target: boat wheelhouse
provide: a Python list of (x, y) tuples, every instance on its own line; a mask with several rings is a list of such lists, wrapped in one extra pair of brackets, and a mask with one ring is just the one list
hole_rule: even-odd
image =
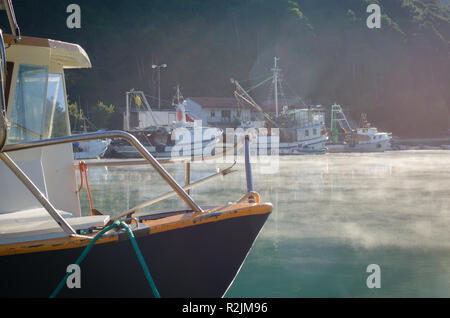
[(284, 111), (281, 114), (278, 118), (280, 129), (280, 154), (322, 153), (325, 150), (324, 145), (328, 139), (327, 132), (325, 126), (324, 113), (322, 107), (306, 107), (298, 108), (294, 107), (293, 109)]
[[(261, 119), (265, 128), (274, 128), (278, 129), (277, 135), (273, 134), (270, 142), (264, 142), (267, 138), (262, 142), (253, 143), (253, 145), (259, 153), (263, 149), (264, 153), (276, 153), (282, 155), (321, 154), (326, 152), (325, 144), (328, 139), (324, 117), (324, 111), (320, 106), (292, 105), (284, 105), (280, 110), (279, 93), (283, 91), (281, 87), (281, 70), (277, 64), (279, 59), (275, 56), (274, 61), (273, 75), (262, 82), (254, 86), (253, 88), (257, 87), (264, 83), (272, 80), (274, 96), (274, 103), (275, 113), (268, 113), (259, 106), (249, 94), (236, 80), (232, 80), (236, 87), (235, 96), (241, 103), (249, 104), (264, 117), (257, 121), (243, 123), (242, 127), (247, 129), (252, 128), (261, 128)], [(275, 143), (277, 148), (275, 152), (270, 148), (274, 138), (280, 139)]]

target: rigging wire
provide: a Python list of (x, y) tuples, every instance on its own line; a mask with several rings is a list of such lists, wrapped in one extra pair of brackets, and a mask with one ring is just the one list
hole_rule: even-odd
[(286, 85), (289, 90), (296, 96), (294, 97), (297, 97), (303, 105), (301, 106), (307, 106), (307, 105), (304, 101), (290, 86), (286, 81)]
[(272, 77), (274, 76), (269, 76), (271, 77), (267, 78), (263, 81), (259, 83), (248, 89), (246, 89), (247, 94), (248, 93), (253, 90), (262, 85), (268, 81), (274, 78)]
[(255, 77), (240, 81), (240, 82), (244, 83), (246, 82), (259, 80), (267, 77), (268, 75), (269, 74), (273, 74), (271, 73), (265, 73), (265, 74)]
[[(157, 101), (159, 100), (158, 97), (153, 96), (145, 94), (144, 95), (149, 98)], [(170, 104), (171, 102), (171, 101), (164, 99), (160, 98), (162, 99), (160, 100)]]

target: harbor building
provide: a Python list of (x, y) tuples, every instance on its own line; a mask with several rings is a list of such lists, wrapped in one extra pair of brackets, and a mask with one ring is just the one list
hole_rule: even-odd
[(200, 97), (190, 97), (185, 100), (186, 113), (197, 120), (201, 120), (206, 125), (224, 128), (225, 127), (237, 127), (244, 121), (248, 121), (252, 119), (252, 114), (249, 108), (240, 106), (235, 98)]

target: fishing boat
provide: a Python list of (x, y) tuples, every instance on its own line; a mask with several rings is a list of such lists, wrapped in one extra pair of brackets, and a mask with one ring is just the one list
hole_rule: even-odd
[[(322, 154), (326, 151), (325, 144), (328, 139), (325, 123), (323, 107), (318, 106), (296, 105), (283, 105), (282, 110), (280, 109), (279, 100), (279, 92), (282, 92), (281, 85), (281, 70), (278, 66), (278, 58), (275, 57), (271, 76), (253, 87), (252, 89), (261, 85), (271, 80), (273, 85), (275, 113), (268, 113), (262, 109), (249, 94), (249, 90), (245, 90), (234, 78), (231, 82), (236, 85), (235, 96), (239, 102), (251, 106), (262, 115), (263, 127), (268, 129), (268, 135), (278, 139), (276, 152), (281, 155)], [(252, 143), (254, 144), (259, 154), (259, 148), (263, 148), (268, 154), (272, 151), (270, 143), (265, 141)], [(261, 120), (243, 123), (240, 128), (261, 128)]]
[[(161, 124), (154, 114), (143, 92), (132, 90), (126, 94), (127, 100), (125, 120), (125, 130), (136, 137), (146, 148), (151, 153), (156, 157), (171, 157), (175, 156), (198, 157), (214, 155), (217, 142), (220, 140), (223, 132), (220, 128), (202, 126), (201, 121), (196, 121), (187, 114), (185, 110), (185, 103), (177, 85), (177, 93), (172, 106), (176, 111), (175, 121), (165, 125)], [(123, 140), (114, 140), (108, 146), (102, 157), (107, 158), (136, 158), (140, 157), (139, 152), (127, 142)], [(141, 127), (131, 127), (130, 122), (131, 113), (138, 119), (134, 121), (138, 123), (145, 121), (145, 117), (150, 117), (153, 124), (149, 126)], [(141, 111), (143, 107), (146, 111)]]
[[(391, 149), (392, 134), (387, 132), (379, 132), (377, 128), (371, 126), (367, 119), (367, 115), (363, 113), (360, 120), (359, 127), (353, 130), (343, 111), (341, 106), (335, 103), (331, 108), (331, 142), (327, 146), (327, 151), (331, 153), (340, 152), (382, 152)], [(344, 132), (339, 134), (339, 127)]]
[[(222, 297), (231, 285), (272, 209), (272, 204), (263, 202), (253, 186), (249, 154), (249, 140), (245, 137), (247, 192), (230, 203), (210, 202), (208, 206), (200, 206), (189, 193), (191, 188), (232, 172), (231, 166), (201, 180), (190, 181), (190, 161), (185, 158), (158, 160), (131, 134), (123, 131), (109, 131), (70, 135), (64, 77), (64, 70), (91, 67), (89, 57), (79, 45), (49, 39), (21, 36), (10, 0), (3, 0), (2, 8), (6, 10), (12, 29), (11, 35), (1, 35), (0, 48), (1, 61), (0, 140), (0, 297)], [(80, 168), (87, 182), (87, 167), (115, 165), (127, 166), (138, 164), (153, 167), (172, 191), (114, 216), (90, 207), (90, 211), (81, 211), (75, 172)], [(139, 160), (96, 160), (91, 163), (73, 163), (72, 143), (106, 138), (127, 140), (144, 158)], [(175, 195), (186, 204), (186, 208), (173, 211), (137, 214), (135, 212), (158, 201)], [(185, 164), (186, 172), (185, 185), (180, 185), (163, 166), (167, 164)], [(66, 134), (50, 138), (47, 131), (57, 123)], [(56, 107), (48, 102), (58, 99), (60, 104)], [(51, 79), (57, 81), (59, 85), (47, 85)]]

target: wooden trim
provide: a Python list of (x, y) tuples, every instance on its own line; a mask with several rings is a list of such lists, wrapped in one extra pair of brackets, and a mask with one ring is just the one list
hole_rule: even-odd
[(21, 36), (21, 38), (19, 41), (15, 42), (15, 36), (9, 34), (5, 34), (4, 36), (4, 40), (6, 44), (13, 45), (23, 45), (34, 46), (43, 47), (50, 48), (49, 39), (33, 37), (25, 36)]
[(161, 219), (153, 220), (143, 220), (142, 223), (148, 226), (150, 234), (158, 233), (206, 223), (216, 222), (228, 219), (246, 216), (264, 214), (270, 213), (272, 210), (272, 204), (259, 204), (239, 203), (214, 211), (218, 208), (207, 211), (209, 213), (192, 213), (181, 215), (180, 214)]
[[(213, 222), (219, 222), (228, 219), (248, 216), (252, 215), (269, 214), (272, 210), (272, 204), (268, 203), (235, 203), (228, 206), (212, 208), (203, 213), (181, 213), (176, 215), (154, 220), (143, 220), (142, 223), (149, 226), (142, 235), (149, 235)], [(52, 239), (6, 244), (0, 246), (0, 256), (14, 255), (21, 254), (50, 251), (67, 249), (83, 247), (88, 245), (90, 241), (89, 239), (77, 237), (63, 237)], [(95, 244), (103, 244), (118, 241), (119, 237), (116, 232), (110, 236), (105, 236), (99, 239)], [(91, 236), (96, 236), (94, 232)]]
[[(83, 247), (88, 245), (92, 241), (88, 238), (72, 237), (68, 236), (60, 238), (34, 241), (15, 243), (7, 244), (0, 246), (0, 256), (13, 255), (31, 253), (66, 249)], [(114, 234), (113, 236), (104, 236), (97, 241), (96, 244), (100, 244), (112, 242), (118, 240), (118, 235)]]

